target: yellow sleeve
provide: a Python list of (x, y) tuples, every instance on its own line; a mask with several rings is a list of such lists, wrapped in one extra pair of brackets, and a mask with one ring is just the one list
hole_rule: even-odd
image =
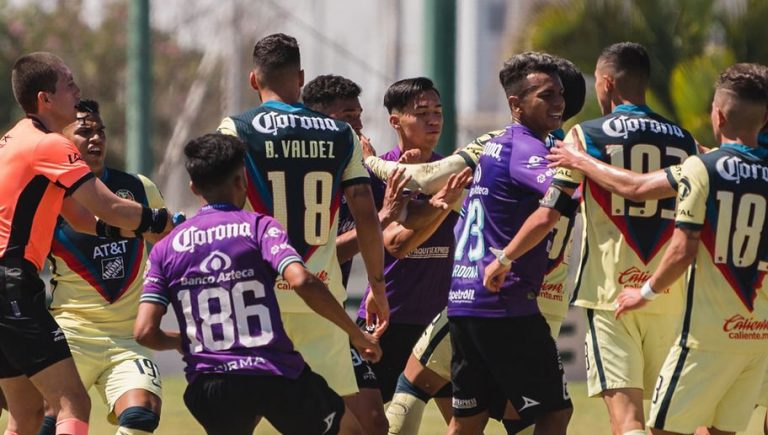
[(164, 199), (161, 193), (156, 185), (148, 178), (140, 174), (137, 174), (144, 187), (145, 193), (147, 197), (148, 202), (148, 206), (152, 208), (161, 208), (165, 207)]
[(222, 120), (220, 124), (217, 128), (217, 132), (228, 135), (234, 136), (238, 136), (236, 127), (234, 121), (229, 117), (227, 117)]
[(678, 164), (664, 168), (664, 171), (669, 182), (671, 187), (675, 190), (678, 190), (680, 181), (682, 177), (682, 164)]
[(678, 187), (678, 202), (676, 212), (676, 226), (686, 228), (697, 230), (703, 226), (705, 220), (707, 199), (709, 195), (709, 175), (703, 162), (698, 156), (691, 156), (683, 163), (681, 172), (682, 172)]
[[(555, 175), (553, 179), (554, 184), (572, 188), (578, 187), (583, 181), (585, 177), (581, 171), (558, 167)], [(580, 126), (576, 125), (569, 132), (566, 136), (564, 142), (580, 148), (586, 153), (585, 145), (586, 141), (582, 130)]]
[(357, 135), (352, 132), (350, 134), (354, 142), (353, 147), (353, 153), (342, 174), (342, 184), (347, 184), (351, 181), (354, 185), (354, 180), (359, 179), (369, 179), (369, 173), (365, 168), (363, 162), (361, 146)]

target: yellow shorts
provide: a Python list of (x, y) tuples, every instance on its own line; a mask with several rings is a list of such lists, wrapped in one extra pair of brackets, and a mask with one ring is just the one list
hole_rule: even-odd
[(587, 320), (587, 329), (585, 341), (588, 396), (595, 397), (607, 390), (626, 388), (638, 388), (644, 390), (644, 398), (649, 399), (661, 367), (677, 335), (682, 316), (676, 315), (628, 312), (619, 319), (614, 319), (614, 311), (585, 309)]
[(743, 431), (747, 427), (761, 388), (762, 380), (768, 366), (768, 358), (765, 354), (717, 352), (685, 348), (675, 345), (670, 350), (659, 375), (657, 385), (654, 391), (648, 423), (649, 427), (682, 433), (693, 433), (697, 427), (715, 427), (721, 431), (732, 432)]
[(334, 391), (341, 396), (346, 396), (359, 392), (354, 372), (348, 335), (337, 326), (319, 315), (314, 313), (281, 313), (284, 327), (296, 350), (300, 353), (311, 368), (313, 372), (320, 374)]
[(115, 402), (127, 391), (135, 389), (143, 389), (162, 398), (162, 383), (157, 365), (153, 362), (151, 351), (139, 345), (131, 338), (116, 338), (101, 336), (92, 329), (85, 330), (61, 325), (64, 332), (79, 374), (86, 389), (96, 387), (109, 409), (108, 420), (114, 424), (116, 420), (114, 413)]
[(766, 373), (763, 378), (761, 389), (756, 404), (760, 406), (768, 407), (768, 373)]
[[(422, 365), (434, 372), (444, 379), (451, 380), (451, 361), (452, 351), (449, 332), (447, 309), (440, 312), (427, 327), (422, 335), (414, 346), (412, 354), (420, 361)], [(564, 318), (555, 318), (545, 315), (544, 316), (550, 328), (552, 336), (556, 339)]]

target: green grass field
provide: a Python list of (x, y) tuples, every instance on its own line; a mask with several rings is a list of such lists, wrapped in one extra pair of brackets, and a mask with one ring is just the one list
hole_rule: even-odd
[[(186, 384), (180, 375), (164, 378), (164, 402), (161, 423), (155, 434), (160, 435), (204, 435), (203, 430), (186, 409), (181, 398)], [(604, 406), (600, 400), (586, 398), (586, 386), (582, 383), (571, 383), (569, 386), (575, 409), (568, 433), (574, 435), (595, 435), (610, 434), (607, 415)], [(105, 418), (106, 409), (98, 394), (92, 391), (91, 435), (107, 435), (115, 433), (115, 427), (110, 425)], [(445, 425), (436, 407), (430, 403), (426, 411), (420, 435), (441, 435), (445, 433)], [(761, 420), (765, 412), (765, 408), (758, 408), (754, 414), (748, 430), (743, 434), (754, 435), (761, 435)], [(497, 435), (506, 433), (498, 423), (492, 421), (485, 432), (488, 435)], [(254, 433), (260, 435), (278, 434), (264, 421)], [(5, 413), (0, 420), (0, 424), (5, 425)]]

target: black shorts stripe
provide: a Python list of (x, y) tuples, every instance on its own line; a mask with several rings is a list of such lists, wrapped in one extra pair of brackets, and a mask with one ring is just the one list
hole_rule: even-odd
[(592, 342), (594, 361), (595, 359), (595, 365), (598, 375), (600, 382), (601, 388), (603, 391), (607, 390), (607, 383), (601, 359), (600, 351), (598, 345), (596, 334), (596, 330), (594, 324), (594, 309), (586, 309), (588, 324), (590, 330)]
[[(578, 271), (577, 276), (571, 296), (570, 300), (570, 304), (577, 300), (584, 273), (584, 269), (586, 265), (589, 255), (589, 246), (587, 238), (583, 238), (582, 241), (584, 245), (583, 251), (583, 256), (580, 263)], [(583, 222), (586, 222), (586, 212), (584, 216)]]
[(690, 276), (686, 296), (686, 303), (682, 328), (681, 337), (679, 344), (682, 348), (687, 348), (687, 340), (690, 330), (691, 319), (693, 306), (694, 288), (695, 284), (696, 266), (695, 259), (691, 265)]
[(657, 429), (664, 429), (665, 422), (672, 398), (683, 369), (689, 350), (687, 347), (681, 347), (681, 353), (676, 365), (672, 376), (669, 382), (669, 385), (661, 403), (655, 420), (651, 426)]
[(429, 343), (422, 355), (419, 359), (422, 365), (426, 365), (429, 359), (438, 345), (445, 339), (449, 332), (449, 324), (447, 321), (440, 330), (436, 333), (434, 337)]

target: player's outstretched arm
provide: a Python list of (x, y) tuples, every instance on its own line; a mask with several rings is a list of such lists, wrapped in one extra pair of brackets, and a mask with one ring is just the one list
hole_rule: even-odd
[(99, 179), (93, 178), (80, 185), (72, 194), (72, 198), (81, 204), (90, 212), (111, 225), (122, 228), (140, 230), (144, 232), (148, 230), (154, 233), (168, 233), (173, 227), (171, 217), (166, 209), (160, 214), (158, 209), (149, 209), (136, 202), (120, 198), (113, 193)]
[(283, 277), (311, 309), (336, 325), (348, 334), (351, 342), (366, 360), (376, 362), (380, 359), (382, 351), (375, 338), (369, 334), (362, 332), (347, 314), (325, 285), (305, 268), (301, 263), (295, 262), (288, 265), (283, 272)]
[(411, 252), (427, 240), (434, 233), (451, 211), (455, 202), (462, 198), (464, 188), (471, 178), (471, 171), (466, 167), (461, 173), (450, 176), (447, 183), (441, 189), (431, 200), (418, 206), (414, 205), (409, 208), (407, 220), (403, 223), (396, 222), (389, 225), (384, 231), (384, 246), (391, 255), (400, 259), (404, 258)]
[(616, 318), (628, 311), (640, 308), (659, 295), (665, 292), (686, 270), (690, 266), (697, 254), (700, 236), (700, 231), (677, 227), (674, 231), (670, 243), (665, 252), (658, 269), (644, 285), (643, 288), (625, 288), (617, 298), (617, 308), (615, 312)]
[(450, 176), (459, 173), (468, 166), (466, 159), (462, 155), (454, 154), (440, 160), (432, 162), (417, 164), (404, 164), (392, 161), (386, 161), (374, 156), (366, 158), (365, 163), (378, 178), (382, 179), (386, 179), (395, 171), (399, 169), (404, 170), (406, 176), (412, 177), (406, 187), (412, 190), (418, 189), (426, 194), (431, 195), (436, 193), (443, 187)]
[(386, 297), (384, 279), (384, 253), (382, 233), (370, 187), (366, 184), (355, 184), (348, 187), (343, 191), (355, 223), (360, 251), (364, 261), (371, 290), (366, 305), (367, 316), (366, 321), (368, 326), (375, 326), (375, 335), (380, 336), (387, 327), (389, 319), (389, 305)]
[(551, 162), (549, 167), (562, 167), (568, 169), (574, 169), (582, 172), (590, 179), (608, 191), (633, 201), (641, 201), (674, 197), (676, 192), (663, 169), (648, 173), (637, 173), (605, 163), (589, 155), (576, 145), (557, 141), (547, 158)]
[(179, 332), (168, 332), (161, 329), (160, 324), (161, 320), (167, 309), (165, 305), (149, 302), (140, 302), (136, 319), (134, 326), (134, 339), (142, 346), (155, 350), (170, 350), (174, 349), (181, 352), (181, 338)]

